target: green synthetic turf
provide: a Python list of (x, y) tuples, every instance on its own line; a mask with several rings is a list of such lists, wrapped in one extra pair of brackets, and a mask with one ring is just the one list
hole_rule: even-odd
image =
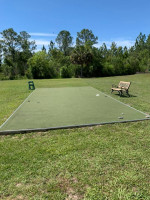
[[(35, 129), (69, 126), (72, 126), (88, 124), (95, 124), (117, 122), (125, 121), (140, 120), (145, 119), (145, 114), (117, 101), (114, 99), (102, 93), (98, 90), (94, 88), (90, 87), (67, 87), (65, 88), (41, 88), (35, 90), (25, 101), (13, 115), (9, 119), (6, 123), (4, 123), (0, 129), (0, 131), (9, 130)], [(120, 119), (121, 116), (124, 119)]]

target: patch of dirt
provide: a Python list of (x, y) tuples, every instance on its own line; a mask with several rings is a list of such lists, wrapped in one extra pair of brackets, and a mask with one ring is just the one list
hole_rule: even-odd
[(78, 183), (78, 182), (77, 178), (74, 177), (71, 179), (73, 183)]
[(134, 187), (132, 188), (133, 192), (136, 192), (134, 193), (138, 192), (138, 188)]
[(20, 198), (21, 200), (25, 198), (21, 195), (19, 195), (15, 198), (19, 200)]
[[(67, 194), (67, 196), (65, 200), (78, 200), (82, 199), (82, 196), (75, 191), (76, 190), (72, 188), (70, 183), (68, 179), (64, 178), (63, 177), (60, 181), (59, 186), (61, 189), (62, 190)], [(77, 179), (73, 177), (70, 181), (74, 183), (77, 183), (78, 181)]]
[(13, 136), (12, 139), (18, 139), (18, 136)]
[(82, 198), (77, 194), (75, 194), (75, 191), (71, 188), (67, 188), (67, 191), (66, 192), (68, 196), (65, 200), (78, 200)]
[(88, 127), (89, 130), (93, 130), (93, 127)]
[(17, 187), (21, 187), (23, 185), (21, 183), (17, 183), (16, 186)]
[(28, 200), (28, 198), (27, 198), (22, 195), (17, 195), (15, 198), (10, 196), (6, 198), (3, 199), (10, 200)]

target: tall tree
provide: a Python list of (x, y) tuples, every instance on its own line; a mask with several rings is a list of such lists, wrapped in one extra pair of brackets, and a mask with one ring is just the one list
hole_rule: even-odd
[(2, 48), (1, 39), (0, 42), (0, 72), (2, 70), (1, 65), (2, 67)]
[(117, 44), (114, 42), (112, 42), (110, 49), (110, 53), (112, 57), (117, 55)]
[(146, 42), (146, 47), (149, 51), (149, 55), (150, 53), (150, 33), (147, 37)]
[(43, 45), (41, 50), (46, 52), (46, 49), (44, 45)]
[(77, 32), (76, 44), (77, 46), (86, 45), (86, 44), (92, 46), (92, 45), (97, 44), (98, 37), (93, 34), (92, 30), (86, 29), (82, 29), (81, 32)]
[(18, 42), (18, 36), (16, 32), (11, 28), (10, 28), (8, 29), (7, 29), (2, 32), (1, 31), (2, 38), (1, 42), (4, 54), (4, 56), (9, 57), (11, 57), (12, 61), (15, 61), (15, 53), (17, 50), (19, 45)]
[(83, 69), (84, 65), (86, 67), (92, 62), (93, 56), (90, 48), (89, 48), (85, 46), (77, 46), (72, 53), (71, 57), (71, 61), (73, 64), (77, 64), (81, 65), (81, 77), (83, 77)]
[(17, 51), (19, 50), (18, 35), (12, 28), (8, 28), (10, 29), (7, 29), (2, 32), (1, 31), (2, 38), (2, 42), (1, 40), (2, 47), (4, 58), (4, 63), (7, 65), (11, 67), (11, 77), (14, 77), (18, 73), (16, 61), (17, 61)]
[(25, 31), (23, 31), (19, 33), (18, 38), (21, 50), (25, 52), (28, 52), (32, 54), (32, 53), (36, 48), (36, 46), (35, 41), (32, 41), (30, 40), (31, 36)]
[(141, 33), (141, 31), (139, 35), (136, 39), (135, 46), (135, 50), (139, 51), (144, 49), (146, 46), (146, 35)]
[(55, 49), (54, 48), (55, 43), (51, 40), (49, 45), (49, 49), (51, 50)]
[(18, 68), (20, 72), (21, 75), (25, 75), (25, 71), (27, 70), (27, 62), (29, 58), (33, 55), (33, 51), (37, 48), (36, 47), (35, 41), (32, 41), (30, 40), (31, 36), (25, 31), (23, 31), (19, 33), (18, 38), (19, 47), (18, 58), (17, 63), (18, 61)]
[(35, 50), (36, 46), (34, 41), (30, 41), (30, 36), (27, 32), (23, 31), (19, 33), (19, 35), (11, 28), (5, 30), (1, 33), (2, 37), (2, 43), (1, 41), (4, 58), (4, 62), (6, 65), (11, 67), (11, 76), (13, 77), (17, 75), (17, 74), (24, 75), (27, 68), (27, 60), (31, 57), (34, 50)]
[(49, 46), (48, 44), (49, 50), (48, 48), (48, 53), (51, 57), (51, 52), (54, 48), (55, 44), (51, 39)]
[(71, 47), (73, 38), (70, 33), (69, 31), (63, 30), (64, 31), (60, 31), (56, 39), (56, 41), (61, 51), (66, 55), (68, 54), (69, 47)]
[(126, 45), (123, 49), (123, 55), (125, 59), (128, 58), (129, 54), (129, 52), (127, 47)]
[(107, 44), (103, 43), (99, 50), (100, 50), (101, 56), (105, 59), (106, 58), (108, 54), (108, 50), (106, 45)]

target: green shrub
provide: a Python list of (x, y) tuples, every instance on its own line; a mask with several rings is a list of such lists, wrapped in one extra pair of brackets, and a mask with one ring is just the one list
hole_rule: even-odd
[(31, 71), (33, 78), (41, 78), (39, 79), (45, 78), (46, 75), (47, 77), (48, 65), (48, 61), (49, 63), (48, 56), (46, 53), (47, 52), (41, 51), (36, 53), (28, 60), (29, 71)]
[(5, 77), (8, 77), (9, 80), (11, 76), (12, 66), (8, 66), (7, 64), (3, 64), (2, 66), (2, 70), (4, 74)]
[(60, 63), (53, 61), (50, 60), (49, 62), (48, 69), (49, 70), (48, 73), (50, 78), (59, 78), (60, 76), (60, 70), (61, 66)]
[(133, 57), (129, 57), (125, 62), (124, 66), (125, 64), (125, 74), (134, 74), (138, 71), (141, 71), (139, 65), (139, 60), (138, 59)]
[(31, 67), (27, 69), (29, 70), (26, 71), (26, 76), (28, 79), (32, 79), (33, 77), (31, 69)]
[(103, 67), (102, 72), (103, 76), (113, 76), (115, 74), (115, 70), (113, 65), (107, 62), (106, 62)]
[(63, 66), (61, 69), (61, 77), (64, 78), (70, 78), (74, 76), (75, 74), (75, 65), (71, 64), (68, 66)]
[(40, 51), (40, 52), (35, 53), (32, 58), (31, 57), (28, 61), (29, 70), (28, 68), (27, 76), (30, 78), (32, 77), (36, 79), (39, 78), (39, 79), (48, 78), (55, 78), (59, 76), (59, 71), (60, 67), (58, 63), (51, 61), (48, 54), (44, 51)]

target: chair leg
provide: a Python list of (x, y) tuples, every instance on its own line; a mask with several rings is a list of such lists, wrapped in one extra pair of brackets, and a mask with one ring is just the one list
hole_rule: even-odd
[(126, 90), (126, 94), (130, 97), (130, 95), (128, 91), (129, 90)]
[(122, 91), (123, 90), (119, 91), (120, 98), (122, 95)]

